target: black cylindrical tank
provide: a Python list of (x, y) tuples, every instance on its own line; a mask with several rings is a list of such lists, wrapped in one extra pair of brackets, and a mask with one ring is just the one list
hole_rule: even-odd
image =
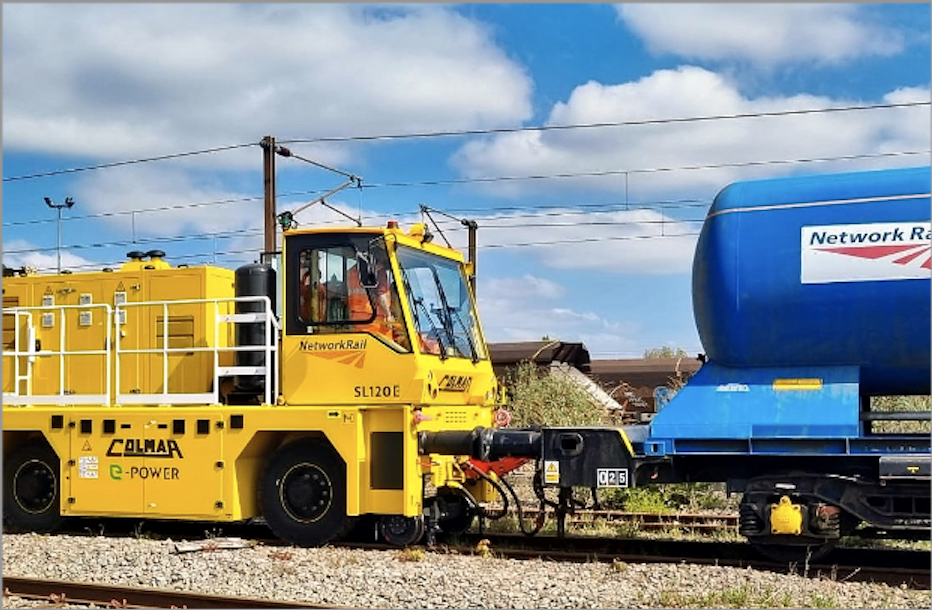
[[(261, 296), (268, 296), (271, 302), (271, 311), (273, 315), (276, 309), (276, 274), (274, 268), (265, 264), (253, 263), (239, 267), (235, 272), (235, 293), (236, 297)], [(236, 324), (236, 346), (264, 346), (266, 342), (266, 326), (264, 322)], [(240, 391), (255, 392), (264, 391), (264, 377), (259, 375), (236, 375), (235, 380), (236, 389)], [(236, 366), (266, 366), (265, 353), (260, 351), (236, 351)], [(265, 311), (264, 303), (258, 301), (236, 302), (235, 313), (253, 313)], [(272, 340), (276, 339), (273, 331)]]

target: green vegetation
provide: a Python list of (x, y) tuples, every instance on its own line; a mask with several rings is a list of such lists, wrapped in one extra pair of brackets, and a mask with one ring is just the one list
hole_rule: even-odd
[(676, 512), (728, 511), (737, 509), (738, 498), (726, 496), (724, 483), (680, 483), (623, 489), (601, 490), (599, 498), (604, 507), (629, 511), (660, 514)]
[(396, 552), (396, 559), (401, 562), (418, 562), (423, 561), (426, 557), (426, 553), (424, 549), (417, 547), (406, 547)]
[(589, 397), (586, 392), (567, 380), (549, 375), (547, 369), (530, 362), (521, 362), (504, 376), (504, 384), (509, 390), (509, 409), (512, 415), (512, 427), (522, 427), (536, 425), (559, 426), (574, 426), (597, 425), (604, 423), (608, 418), (602, 407), (594, 403)]
[(663, 589), (656, 595), (656, 599), (642, 599), (643, 602), (666, 608), (813, 608), (839, 608), (839, 602), (831, 597), (815, 593), (807, 600), (797, 599), (787, 590), (764, 585), (758, 585), (750, 582), (733, 587), (699, 592), (692, 594), (675, 590)]
[(648, 359), (679, 358), (688, 357), (687, 353), (681, 348), (675, 348), (668, 346), (664, 346), (659, 348), (652, 348), (645, 350), (643, 358)]

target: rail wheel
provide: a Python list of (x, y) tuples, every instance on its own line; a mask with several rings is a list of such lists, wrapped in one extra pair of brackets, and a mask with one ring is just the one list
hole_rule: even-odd
[(425, 530), (425, 525), (423, 516), (411, 517), (406, 517), (399, 515), (387, 515), (380, 518), (380, 527), (384, 540), (390, 544), (401, 546), (406, 546), (415, 544), (423, 537)]
[(60, 505), (60, 463), (58, 457), (48, 444), (25, 444), (13, 451), (4, 463), (4, 481), (3, 504), (4, 520), (10, 531), (29, 532), (49, 532), (57, 529), (61, 522)]
[(354, 522), (346, 514), (346, 485), (345, 464), (329, 445), (318, 440), (302, 440), (287, 445), (278, 451), (269, 461), (261, 478), (259, 488), (259, 505), (266, 522), (274, 534), (287, 542), (301, 546), (320, 546), (346, 533)]
[(442, 516), (438, 523), (441, 530), (447, 534), (461, 534), (470, 528), (475, 518), (477, 511), (463, 494), (447, 488), (441, 488), (438, 492), (438, 502), (440, 503)]

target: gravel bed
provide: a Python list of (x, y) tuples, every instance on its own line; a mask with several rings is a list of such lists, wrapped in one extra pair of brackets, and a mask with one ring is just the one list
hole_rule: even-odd
[[(682, 564), (560, 563), (537, 560), (507, 560), (478, 555), (459, 555), (415, 549), (384, 551), (331, 548), (312, 549), (263, 546), (231, 549), (211, 548), (182, 553), (172, 540), (4, 534), (3, 539), (3, 575), (117, 584), (309, 602), (358, 608), (650, 608), (654, 607), (821, 608), (929, 608), (930, 592), (883, 585), (818, 579), (733, 568)], [(9, 596), (3, 597), (3, 608), (47, 607)]]

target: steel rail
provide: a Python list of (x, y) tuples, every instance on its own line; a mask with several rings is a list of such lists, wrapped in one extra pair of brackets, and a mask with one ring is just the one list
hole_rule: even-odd
[(335, 609), (344, 607), (309, 603), (297, 601), (219, 595), (180, 590), (169, 590), (98, 583), (92, 583), (5, 576), (3, 578), (4, 595), (13, 595), (26, 598), (47, 600), (56, 604), (93, 604), (107, 608), (140, 608), (239, 609), (294, 608)]
[(476, 547), (480, 540), (488, 540), (485, 546), (496, 556), (519, 559), (533, 558), (560, 561), (587, 561), (643, 563), (686, 563), (746, 568), (818, 578), (830, 578), (838, 581), (881, 582), (893, 586), (903, 585), (916, 589), (929, 589), (932, 581), (928, 552), (894, 549), (838, 548), (819, 561), (808, 563), (802, 561), (782, 563), (760, 559), (753, 548), (745, 543), (686, 540), (602, 538), (579, 536), (567, 536), (561, 539), (554, 535), (524, 536), (520, 534), (471, 533), (459, 537), (461, 553)]

